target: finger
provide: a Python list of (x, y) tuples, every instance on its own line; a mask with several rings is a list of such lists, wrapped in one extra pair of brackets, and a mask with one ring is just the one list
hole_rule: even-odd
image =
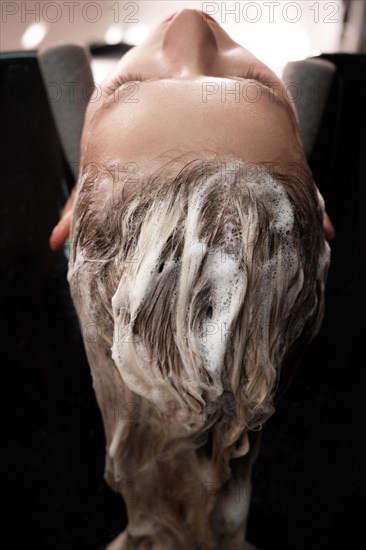
[(76, 188), (76, 186), (74, 186), (71, 192), (69, 197), (64, 206), (62, 213), (62, 217), (68, 212), (72, 209), (75, 196)]
[(327, 241), (329, 242), (334, 239), (335, 235), (335, 229), (327, 213), (325, 212), (324, 211), (323, 223), (324, 235)]
[(71, 209), (65, 213), (59, 222), (54, 229), (50, 237), (49, 243), (51, 250), (57, 251), (61, 249), (64, 245), (70, 233), (72, 211)]

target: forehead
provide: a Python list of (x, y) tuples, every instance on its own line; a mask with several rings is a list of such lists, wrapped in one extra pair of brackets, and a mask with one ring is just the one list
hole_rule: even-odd
[(274, 100), (272, 95), (266, 87), (252, 81), (243, 82), (213, 77), (201, 77), (195, 80), (163, 80), (147, 82), (130, 82), (122, 86), (105, 90), (101, 100), (90, 105), (85, 125), (83, 140), (89, 155), (94, 157), (107, 156), (104, 160), (122, 157), (126, 158), (154, 157), (171, 148), (179, 148), (189, 150), (211, 149), (220, 155), (230, 153), (249, 162), (285, 161), (297, 147), (297, 137), (290, 111)]

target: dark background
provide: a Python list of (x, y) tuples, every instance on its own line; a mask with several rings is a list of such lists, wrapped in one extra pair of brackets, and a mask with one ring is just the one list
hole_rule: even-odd
[[(2, 339), (1, 352), (4, 432), (3, 504), (7, 512), (2, 538), (5, 547), (15, 549), (36, 546), (39, 550), (100, 549), (123, 529), (126, 521), (122, 499), (108, 488), (103, 481), (104, 439), (100, 415), (96, 404), (79, 328), (66, 281), (67, 260), (63, 252), (53, 253), (48, 249), (48, 238), (66, 198), (72, 179), (63, 157), (39, 71), (36, 54), (23, 53), (10, 59), (8, 55), (0, 59), (1, 119), (1, 285)], [(265, 428), (261, 452), (254, 469), (252, 501), (248, 537), (260, 550), (359, 550), (366, 547), (366, 536), (363, 517), (366, 509), (366, 433), (364, 421), (366, 378), (362, 327), (365, 291), (365, 134), (366, 60), (362, 55), (322, 55), (336, 64), (337, 72), (310, 164), (337, 232), (336, 239), (332, 243), (332, 260), (326, 294), (326, 315), (321, 332), (308, 349), (292, 384), (277, 406), (277, 411)]]

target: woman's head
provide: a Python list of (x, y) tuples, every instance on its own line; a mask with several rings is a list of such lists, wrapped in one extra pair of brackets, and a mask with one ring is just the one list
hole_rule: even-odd
[[(165, 164), (167, 160), (182, 158), (185, 162), (192, 151), (190, 159), (209, 158), (218, 154), (231, 155), (246, 162), (306, 165), (300, 140), (298, 126), (288, 90), (280, 79), (264, 64), (247, 50), (232, 40), (219, 24), (197, 10), (185, 9), (158, 25), (143, 43), (127, 52), (91, 99), (86, 115), (81, 146), (81, 167), (92, 162), (105, 165), (117, 162), (121, 165), (136, 163), (142, 173), (152, 172)], [(69, 233), (74, 193), (64, 209), (64, 215), (51, 237), (51, 248), (60, 249)], [(334, 237), (334, 229), (327, 215), (324, 214), (324, 228), (327, 239)]]
[(126, 53), (102, 85), (102, 96), (96, 95), (89, 106), (83, 140), (82, 163), (112, 161), (117, 158), (152, 165), (153, 159), (156, 167), (168, 150), (175, 156), (181, 152), (194, 151), (195, 159), (198, 152), (210, 150), (217, 154), (230, 154), (247, 162), (280, 162), (285, 163), (298, 161), (303, 155), (299, 139), (297, 125), (288, 90), (272, 71), (247, 50), (233, 41), (219, 25), (196, 10), (185, 9), (179, 12), (171, 19), (158, 25), (145, 42)]
[[(148, 539), (160, 548), (191, 548), (203, 540), (212, 549), (219, 541), (233, 549), (245, 529), (247, 500), (226, 505), (223, 490), (247, 482), (250, 468), (248, 432), (258, 429), (273, 412), (273, 399), (284, 359), (300, 339), (306, 343), (318, 332), (323, 312), (324, 287), (329, 260), (329, 247), (323, 235), (324, 206), (301, 149), (295, 115), (280, 82), (270, 70), (237, 44), (216, 24), (194, 10), (184, 10), (169, 21), (161, 24), (144, 43), (124, 56), (114, 74), (103, 83), (103, 101), (90, 104), (83, 133), (81, 168), (74, 206), (69, 281), (82, 329), (95, 387), (104, 422), (107, 444), (106, 478), (126, 497), (129, 516), (129, 542), (137, 548)], [(246, 73), (247, 69), (258, 71), (278, 84), (276, 99), (269, 89), (258, 84), (262, 94), (257, 101), (222, 99), (220, 87), (235, 84), (231, 77)], [(116, 80), (132, 70), (157, 81), (137, 83), (135, 103), (123, 101)], [(218, 90), (220, 96), (203, 99), (202, 90)], [(203, 489), (208, 483), (213, 490), (203, 499)], [(121, 404), (123, 413), (116, 418), (116, 404)]]

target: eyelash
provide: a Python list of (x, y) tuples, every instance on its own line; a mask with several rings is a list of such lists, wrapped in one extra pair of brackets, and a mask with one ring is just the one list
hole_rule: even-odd
[[(115, 82), (115, 87), (119, 87), (129, 82), (136, 81), (144, 81), (145, 78), (139, 74), (135, 73), (131, 73), (122, 77), (116, 77)], [(266, 80), (263, 75), (253, 68), (249, 68), (245, 75), (238, 76), (240, 77), (238, 78), (257, 80), (262, 83), (266, 85)]]
[(266, 79), (260, 72), (255, 69), (251, 68), (249, 68), (244, 76), (242, 76), (242, 78), (249, 79), (257, 80), (262, 83), (265, 84), (266, 84)]
[(126, 83), (132, 81), (143, 81), (144, 77), (135, 73), (131, 73), (122, 77), (116, 77), (115, 80), (114, 84), (116, 88), (121, 86)]

